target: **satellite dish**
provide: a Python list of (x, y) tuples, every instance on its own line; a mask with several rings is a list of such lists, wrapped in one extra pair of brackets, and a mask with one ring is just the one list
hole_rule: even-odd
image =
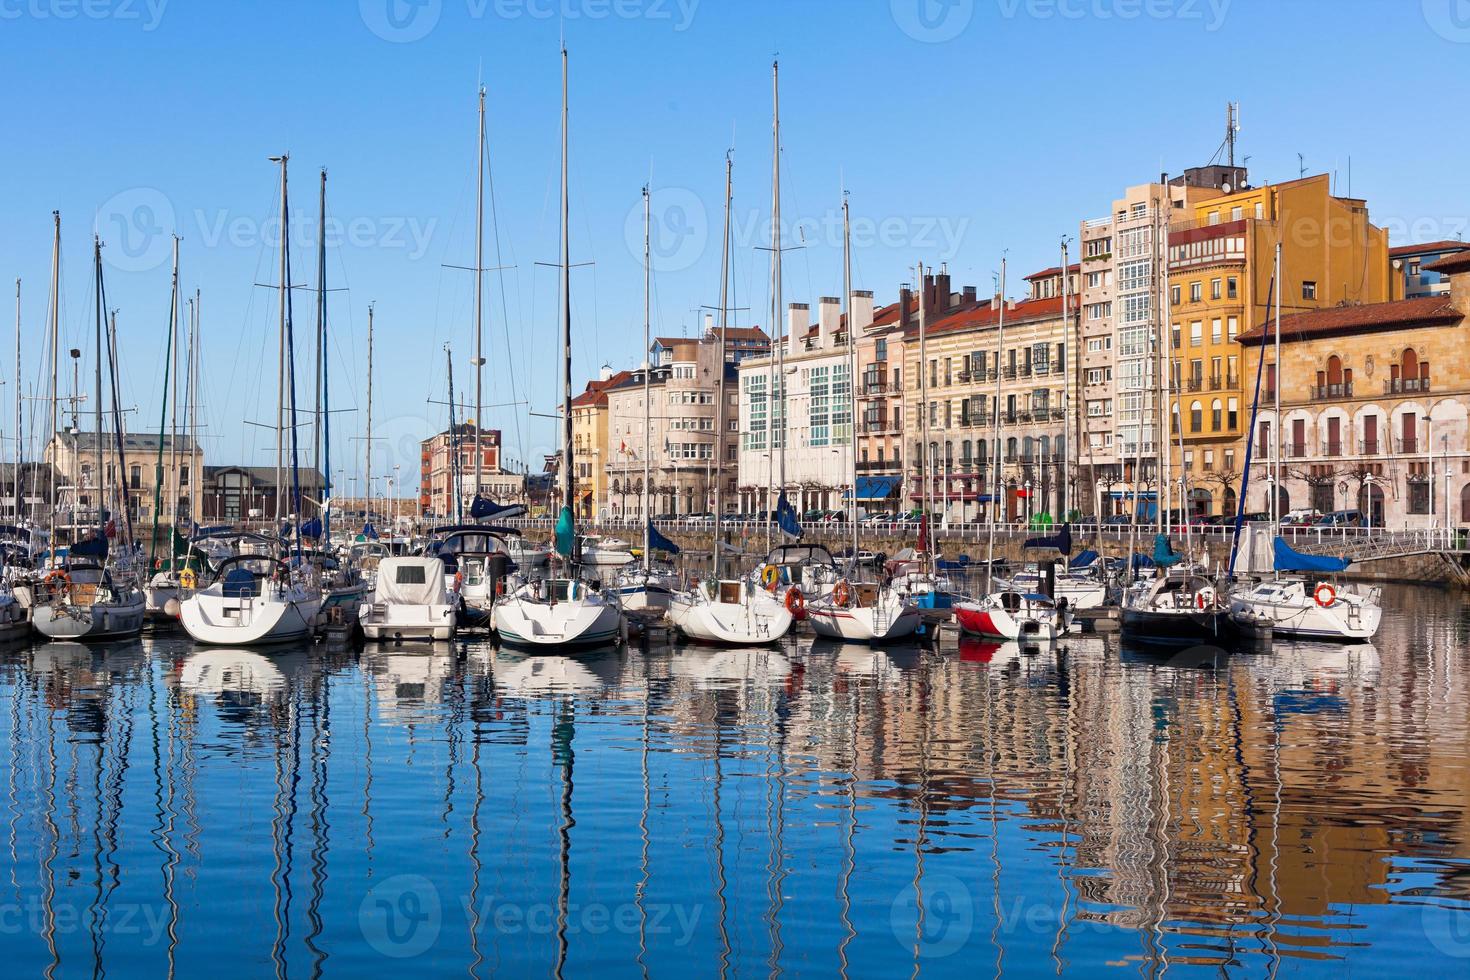
[(1232, 187), (1229, 181), (1222, 183), (1222, 189), (1226, 195), (1232, 193)]

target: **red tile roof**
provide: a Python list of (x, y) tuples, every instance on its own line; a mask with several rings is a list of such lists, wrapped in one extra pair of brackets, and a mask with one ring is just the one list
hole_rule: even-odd
[(1470, 271), (1470, 250), (1453, 253), (1442, 257), (1422, 268), (1426, 270), (1435, 272), (1452, 274)]
[[(926, 326), (926, 336), (972, 329), (984, 329), (999, 326), (1000, 308), (994, 305), (990, 297), (970, 303), (964, 303), (942, 315), (931, 316)], [(1058, 296), (1040, 299), (1023, 299), (1010, 304), (1004, 312), (1007, 324), (1033, 320), (1060, 317), (1062, 312), (1062, 298)], [(917, 336), (917, 315), (906, 330), (906, 336)], [(1074, 299), (1069, 299), (1069, 305), (1075, 315), (1078, 307)]]
[(616, 373), (607, 380), (597, 380), (589, 381), (585, 390), (573, 398), (572, 403), (573, 408), (581, 407), (605, 405), (607, 401), (607, 390), (627, 380), (632, 377), (632, 372), (625, 370)]
[(1456, 240), (1441, 240), (1431, 242), (1403, 245), (1390, 248), (1390, 257), (1443, 252), (1453, 252), (1470, 248), (1470, 243)]
[[(1293, 314), (1282, 318), (1282, 341), (1305, 340), (1320, 336), (1461, 323), (1464, 317), (1447, 296), (1441, 295), (1378, 303), (1332, 307)], [(1274, 321), (1269, 320), (1262, 325), (1239, 334), (1238, 341), (1247, 345), (1261, 344), (1274, 337)]]
[[(1061, 266), (1054, 266), (1031, 274), (1024, 277), (1024, 280), (1028, 281), (1061, 275)], [(1080, 272), (1081, 266), (1080, 262), (1071, 264), (1067, 267), (1069, 272)]]

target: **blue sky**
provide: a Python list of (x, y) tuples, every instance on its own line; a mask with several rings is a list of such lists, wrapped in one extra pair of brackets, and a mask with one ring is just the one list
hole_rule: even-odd
[[(1102, 212), (1125, 186), (1209, 160), (1222, 139), (1226, 101), (1242, 102), (1240, 146), (1256, 182), (1296, 177), (1301, 153), (1309, 172), (1336, 171), (1344, 193), (1350, 156), (1353, 188), (1395, 240), (1454, 237), (1467, 229), (1464, 128), (1452, 125), (1470, 67), (1470, 4), (1459, 0), (1271, 2), (1256, 0), (236, 0), (0, 0), (0, 75), (7, 92), (0, 271), (24, 280), (25, 391), (38, 383), (49, 271), (51, 209), (63, 212), (63, 346), (88, 346), (91, 230), (98, 224), (107, 243), (109, 299), (119, 310), (131, 427), (156, 425), (168, 294), (169, 232), (182, 234), (183, 288), (203, 290), (206, 450), (212, 462), (268, 462), (272, 437), (243, 420), (267, 421), (274, 405), (275, 296), (254, 283), (275, 282), (276, 170), (266, 157), (290, 151), (294, 281), (315, 283), (316, 171), (328, 167), (335, 406), (334, 470), (361, 472), (367, 306), (377, 303), (376, 471), (400, 465), (411, 484), (418, 438), (445, 422), (445, 342), (453, 342), (458, 393), (469, 383), (471, 276), (443, 265), (472, 263), (476, 80), (487, 84), (495, 205), (486, 264), (515, 267), (487, 275), (487, 421), (504, 429), (511, 453), (534, 460), (554, 446), (554, 424), (527, 414), (556, 406), (555, 271), (535, 265), (557, 257), (558, 43), (564, 32), (572, 56), (572, 261), (595, 263), (573, 273), (578, 386), (604, 363), (629, 368), (641, 358), (640, 186), (652, 176), (656, 230), (655, 333), (696, 331), (699, 305), (716, 301), (724, 152), (734, 146), (737, 302), (743, 321), (768, 324), (767, 227), (770, 196), (770, 63), (782, 59), (784, 223), (806, 246), (786, 256), (786, 302), (840, 292), (839, 190), (849, 188), (856, 227), (855, 284), (889, 300), (916, 262), (948, 262), (957, 284), (987, 284), (1008, 249), (1014, 295), (1024, 274), (1057, 261), (1059, 237)], [(309, 335), (313, 298), (300, 293), (297, 326)]]

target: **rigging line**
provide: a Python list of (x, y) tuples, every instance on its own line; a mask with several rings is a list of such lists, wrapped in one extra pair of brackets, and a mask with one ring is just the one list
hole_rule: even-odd
[[(498, 206), (495, 189), (493, 160), (489, 151), (487, 139), (484, 147), (495, 251), (504, 336), (506, 348), (506, 371), (511, 387), (512, 401), (517, 402), (521, 401), (518, 382), (518, 373), (515, 368), (505, 284), (506, 263), (504, 259), (501, 240), (501, 226), (498, 214)], [(512, 412), (511, 416), (515, 429), (518, 452), (524, 461), (524, 438), (522, 434), (520, 412)], [(501, 459), (501, 470), (505, 469), (504, 459)], [(515, 256), (512, 248), (512, 261)]]

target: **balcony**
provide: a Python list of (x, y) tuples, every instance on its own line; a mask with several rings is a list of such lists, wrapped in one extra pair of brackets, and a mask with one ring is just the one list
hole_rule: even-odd
[(967, 383), (971, 381), (971, 371), (963, 370), (956, 373), (955, 380), (959, 383)]
[(1398, 440), (1398, 452), (1402, 454), (1413, 454), (1419, 451), (1417, 438), (1413, 437), (1403, 438)]
[(1017, 376), (1017, 367), (1008, 365), (1002, 368), (1002, 377), (1006, 380), (1014, 380)]
[(1430, 380), (1427, 376), (1422, 378), (1392, 379), (1384, 381), (1385, 389), (1385, 394), (1401, 394), (1424, 393), (1430, 391)]
[(1375, 456), (1379, 454), (1379, 442), (1375, 439), (1366, 439), (1359, 442), (1359, 451), (1360, 455)]
[(1029, 378), (1032, 374), (1032, 368), (1030, 364), (1023, 364), (1019, 370), (1019, 378)]
[(1286, 444), (1284, 448), (1285, 457), (1299, 459), (1306, 457), (1306, 444), (1302, 442), (1291, 442)]
[(1004, 422), (1009, 425), (1017, 423), (1018, 413), (1011, 411), (1007, 411), (1004, 415)]
[(869, 435), (885, 433), (890, 430), (890, 423), (884, 419), (878, 419), (876, 420), (865, 420), (862, 425), (862, 434)]
[(1314, 386), (1310, 388), (1310, 396), (1312, 401), (1320, 401), (1334, 399), (1348, 398), (1353, 396), (1353, 386), (1351, 382)]
[(886, 395), (890, 393), (897, 393), (901, 390), (895, 385), (891, 385), (884, 381), (876, 380), (865, 380), (861, 392), (862, 396), (877, 396)]
[(1342, 443), (1339, 441), (1326, 440), (1323, 444), (1323, 455), (1329, 457), (1338, 457), (1342, 455)]
[(1186, 390), (1192, 393), (1201, 391), (1203, 387), (1203, 379), (1199, 377), (1186, 378)]
[(857, 468), (860, 473), (869, 473), (876, 472), (898, 474), (902, 468), (899, 460), (882, 460), (874, 461), (864, 460), (857, 463)]
[(1033, 420), (1031, 411), (1020, 411), (1016, 413), (1015, 420), (1021, 423), (1029, 423)]
[(1055, 408), (1051, 410), (1051, 417), (1053, 421), (1065, 421), (1065, 413), (1063, 409), (1059, 408)]

